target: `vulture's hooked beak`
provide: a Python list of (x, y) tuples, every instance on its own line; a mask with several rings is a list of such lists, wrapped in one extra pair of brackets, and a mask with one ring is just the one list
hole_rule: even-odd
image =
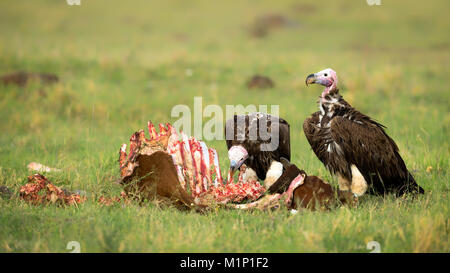
[(235, 169), (231, 167), (230, 166), (230, 170), (229, 175), (231, 179), (233, 179), (236, 169)]
[(231, 164), (230, 169), (230, 178), (233, 179), (234, 175), (234, 174), (239, 167), (236, 166), (236, 164)]
[(234, 174), (239, 167), (238, 166), (236, 162), (234, 161), (232, 161), (230, 165), (230, 176), (233, 177), (234, 175)]
[(316, 79), (316, 75), (315, 74), (311, 74), (309, 75), (308, 75), (305, 81), (306, 85), (309, 86), (307, 85), (311, 84), (315, 83)]

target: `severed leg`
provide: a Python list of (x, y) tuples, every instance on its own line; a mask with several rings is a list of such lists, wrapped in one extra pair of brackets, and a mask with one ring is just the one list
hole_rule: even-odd
[(294, 190), (304, 183), (305, 174), (299, 174), (290, 184), (286, 192), (282, 194), (278, 193), (266, 195), (262, 197), (258, 200), (251, 203), (234, 205), (234, 204), (229, 205), (230, 208), (241, 209), (265, 209), (276, 208), (280, 206), (279, 202), (281, 198), (285, 197), (285, 203), (287, 207), (290, 207), (293, 200), (293, 194)]
[(264, 196), (258, 200), (251, 203), (243, 204), (229, 204), (228, 207), (238, 209), (248, 210), (251, 209), (267, 209), (279, 207), (279, 202), (280, 198), (284, 195), (277, 193), (276, 194), (268, 195)]

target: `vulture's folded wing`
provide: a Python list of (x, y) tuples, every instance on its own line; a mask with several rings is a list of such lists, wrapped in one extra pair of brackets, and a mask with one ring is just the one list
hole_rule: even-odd
[(394, 141), (387, 135), (381, 125), (369, 119), (366, 120), (356, 121), (341, 117), (336, 117), (331, 120), (330, 129), (331, 137), (334, 142), (330, 143), (328, 148), (330, 152), (336, 152), (345, 158), (347, 162), (356, 166), (366, 179), (373, 175), (380, 175), (383, 179), (396, 177), (399, 178), (407, 177), (408, 172), (404, 163), (398, 152), (398, 148)]

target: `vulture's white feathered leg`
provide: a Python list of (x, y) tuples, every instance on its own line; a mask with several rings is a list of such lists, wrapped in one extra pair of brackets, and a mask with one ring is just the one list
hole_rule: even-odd
[(267, 189), (268, 188), (281, 176), (283, 171), (283, 164), (277, 161), (273, 161), (270, 166), (269, 170), (267, 172), (266, 177), (264, 181), (264, 185)]
[(366, 191), (368, 187), (367, 183), (364, 177), (356, 166), (352, 164), (351, 167), (352, 176), (351, 189), (352, 193), (354, 193), (358, 197), (363, 195)]
[(359, 197), (363, 195), (367, 190), (368, 186), (367, 182), (364, 177), (359, 170), (353, 163), (351, 167), (352, 180), (350, 181), (338, 173), (338, 175), (337, 173), (338, 179), (339, 189), (343, 191), (351, 191), (355, 196)]

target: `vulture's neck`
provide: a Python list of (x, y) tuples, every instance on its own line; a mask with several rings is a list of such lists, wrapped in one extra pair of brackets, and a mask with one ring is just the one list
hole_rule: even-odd
[(320, 102), (319, 100), (321, 116), (331, 118), (335, 116), (342, 115), (343, 115), (347, 112), (352, 109), (351, 105), (347, 103), (339, 93), (337, 89), (335, 92), (331, 92), (326, 95), (322, 97), (320, 97)]
[(371, 119), (370, 117), (363, 114), (355, 109), (347, 102), (343, 98), (338, 92), (338, 89), (333, 93), (329, 93), (326, 95), (320, 97), (320, 107), (319, 122), (318, 126), (324, 128), (328, 128), (331, 124), (331, 120), (335, 117), (340, 116), (356, 122), (361, 124), (365, 122), (375, 125), (382, 129), (385, 127), (377, 122)]

